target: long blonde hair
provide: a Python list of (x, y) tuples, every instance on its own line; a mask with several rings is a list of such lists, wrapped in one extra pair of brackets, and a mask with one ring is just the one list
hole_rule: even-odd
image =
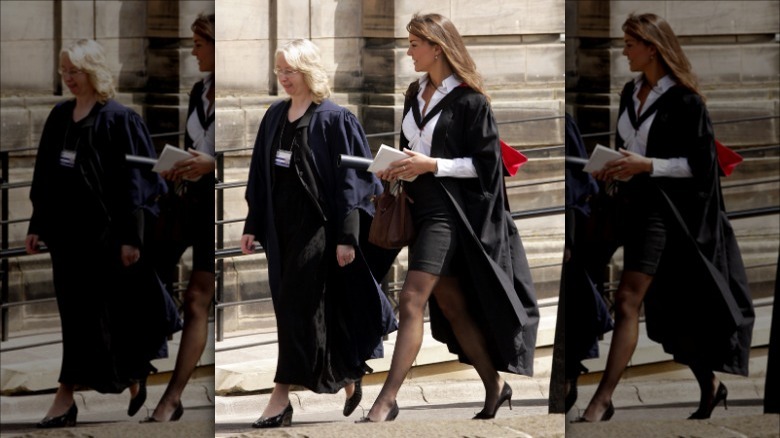
[(104, 103), (109, 99), (115, 97), (115, 90), (113, 82), (113, 77), (106, 61), (103, 47), (95, 41), (90, 39), (80, 39), (68, 47), (64, 48), (60, 51), (60, 57), (67, 55), (70, 61), (74, 66), (88, 75), (89, 82), (95, 90), (97, 95), (97, 99), (100, 103)]
[(439, 14), (433, 13), (423, 15), (415, 14), (405, 28), (409, 33), (418, 37), (433, 45), (438, 45), (442, 50), (445, 61), (449, 64), (455, 75), (473, 89), (489, 98), (484, 88), (483, 78), (477, 70), (476, 65), (466, 48), (462, 38), (454, 24), (447, 18)]
[(298, 39), (289, 42), (276, 50), (275, 56), (282, 55), (291, 68), (298, 71), (303, 75), (305, 83), (311, 92), (313, 102), (319, 104), (326, 98), (330, 96), (331, 92), (327, 73), (322, 63), (319, 49), (312, 41), (305, 39)]
[(659, 16), (651, 13), (637, 15), (630, 14), (622, 26), (623, 32), (647, 45), (655, 47), (661, 63), (665, 71), (669, 74), (682, 86), (701, 96), (698, 87), (698, 81), (692, 70), (691, 64), (681, 47), (677, 37), (666, 20)]

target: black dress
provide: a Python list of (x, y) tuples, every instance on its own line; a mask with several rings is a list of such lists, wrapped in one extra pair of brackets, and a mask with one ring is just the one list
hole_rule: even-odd
[[(113, 101), (104, 105), (96, 104), (89, 116), (76, 123), (70, 121), (75, 101), (69, 101), (55, 106), (46, 122), (38, 151), (30, 196), (33, 204), (33, 213), (28, 234), (37, 234), (50, 250), (55, 291), (62, 324), (63, 354), (59, 383), (85, 385), (100, 392), (119, 393), (134, 382), (143, 379), (154, 369), (149, 361), (167, 356), (166, 336), (181, 327), (175, 310), (147, 258), (143, 245), (143, 218), (152, 219), (156, 213), (155, 200), (164, 190), (163, 182), (152, 172), (129, 168), (124, 158), (125, 153), (154, 157), (154, 149), (139, 115)], [(120, 245), (131, 245), (141, 249), (141, 259), (129, 268), (121, 266)], [(75, 151), (75, 158), (69, 159), (66, 151)]]
[[(336, 153), (363, 156), (370, 154), (362, 129), (352, 114), (327, 100), (310, 108), (311, 119), (307, 128), (296, 129), (300, 119), (290, 123), (286, 118), (289, 101), (278, 102), (269, 109), (260, 127), (251, 164), (247, 197), (249, 208), (244, 234), (252, 234), (264, 245), (269, 265), (269, 276), (277, 325), (278, 353), (275, 383), (301, 385), (317, 393), (334, 393), (347, 384), (362, 377), (367, 369), (366, 360), (383, 356), (381, 337), (397, 328), (392, 309), (373, 276), (365, 257), (367, 226), (373, 213), (370, 199), (380, 184), (368, 173), (359, 176), (353, 171), (335, 167)], [(351, 244), (356, 250), (355, 261), (343, 268), (337, 266), (336, 244)], [(289, 167), (275, 165), (278, 149), (290, 151)], [(308, 145), (308, 153), (303, 150), (302, 144)], [(307, 132), (307, 140), (303, 140), (303, 131)]]
[[(561, 298), (566, 301), (565, 324), (567, 328), (565, 339), (565, 374), (568, 379), (575, 379), (586, 370), (580, 361), (599, 356), (598, 337), (613, 329), (613, 323), (606, 305), (597, 286), (604, 283), (601, 274), (602, 269), (589, 269), (595, 264), (591, 261), (598, 256), (596, 243), (589, 240), (589, 229), (592, 225), (591, 220), (591, 203), (598, 195), (598, 185), (591, 175), (582, 170), (582, 165), (567, 163), (565, 170), (566, 236), (565, 240), (566, 248), (570, 250), (570, 259), (564, 263), (564, 286)], [(566, 125), (566, 156), (588, 158), (579, 130), (568, 112), (565, 117)]]

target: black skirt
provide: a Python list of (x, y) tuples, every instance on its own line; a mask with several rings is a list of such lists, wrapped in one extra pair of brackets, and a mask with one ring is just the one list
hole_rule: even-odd
[(651, 188), (651, 182), (646, 178), (637, 178), (626, 183), (621, 183), (616, 197), (620, 207), (618, 211), (623, 230), (622, 237), (624, 249), (624, 270), (639, 272), (652, 276), (656, 274), (666, 245), (667, 227), (661, 208), (659, 193)]
[(420, 271), (439, 276), (453, 276), (457, 271), (453, 265), (457, 249), (457, 241), (455, 215), (445, 197), (445, 193), (431, 173), (421, 175), (411, 183), (405, 183), (404, 187), (413, 201), (411, 208), (416, 235), (415, 240), (409, 248), (409, 271)]

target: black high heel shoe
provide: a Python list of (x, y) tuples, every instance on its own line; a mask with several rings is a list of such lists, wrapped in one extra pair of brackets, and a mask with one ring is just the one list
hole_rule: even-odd
[(687, 419), (709, 419), (713, 410), (720, 402), (722, 399), (724, 407), (727, 411), (727, 399), (728, 391), (724, 384), (720, 382), (714, 397), (711, 401), (707, 406), (700, 405), (698, 409), (692, 414)]
[[(614, 416), (615, 410), (613, 403), (610, 400), (610, 404), (602, 415), (600, 422), (608, 421)], [(570, 422), (575, 423), (590, 423), (591, 421), (581, 416), (576, 419)]]
[(354, 382), (355, 386), (354, 391), (351, 397), (346, 400), (344, 405), (343, 412), (343, 416), (347, 417), (352, 414), (359, 404), (362, 399), (362, 389), (361, 384), (362, 378)]
[(52, 428), (75, 427), (78, 411), (75, 401), (64, 415), (53, 417), (46, 417), (36, 424), (37, 428)]
[(145, 402), (147, 397), (146, 382), (146, 377), (145, 379), (139, 381), (139, 392), (130, 400), (127, 411), (127, 415), (132, 417), (138, 412)]
[(509, 409), (512, 410), (511, 404), (512, 390), (510, 386), (505, 382), (502, 388), (501, 392), (497, 401), (492, 410), (493, 411), (487, 411), (485, 408), (474, 416), (473, 419), (493, 419), (495, 416), (497, 411), (504, 402), (507, 401), (509, 402)]
[[(180, 400), (178, 404), (168, 421), (170, 422), (174, 421), (178, 421), (182, 417), (184, 409)], [(153, 417), (149, 416), (138, 422), (141, 423), (151, 423), (160, 422)]]
[(285, 427), (290, 426), (293, 414), (293, 408), (289, 401), (287, 407), (278, 415), (271, 417), (261, 417), (252, 424), (252, 428), (266, 428)]
[[(393, 406), (386, 416), (384, 420), (386, 422), (395, 420), (399, 413), (399, 407), (396, 401)], [(371, 423), (375, 422), (368, 417), (363, 417), (359, 420), (355, 421), (355, 423)]]

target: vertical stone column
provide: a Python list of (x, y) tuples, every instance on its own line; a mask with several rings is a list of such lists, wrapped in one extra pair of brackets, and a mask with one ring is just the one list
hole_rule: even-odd
[[(148, 37), (147, 66), (148, 82), (144, 110), (148, 126), (151, 133), (162, 133), (184, 131), (184, 119), (188, 103), (184, 81), (181, 77), (184, 55), (182, 45), (183, 36), (180, 30), (180, 5), (184, 2), (156, 1), (147, 2), (143, 14), (146, 18), (146, 30)], [(183, 135), (173, 135), (155, 139), (155, 144), (158, 151), (167, 143), (183, 147)]]

